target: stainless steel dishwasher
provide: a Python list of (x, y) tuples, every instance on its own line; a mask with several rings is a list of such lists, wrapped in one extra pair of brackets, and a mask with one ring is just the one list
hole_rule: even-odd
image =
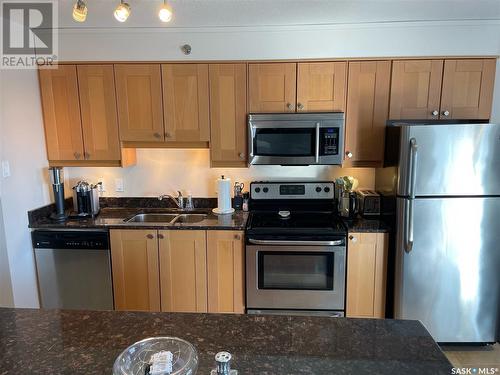
[(108, 231), (84, 230), (36, 230), (31, 233), (35, 256), (41, 308), (83, 309), (90, 310), (113, 310), (113, 296), (110, 255), (109, 236)]

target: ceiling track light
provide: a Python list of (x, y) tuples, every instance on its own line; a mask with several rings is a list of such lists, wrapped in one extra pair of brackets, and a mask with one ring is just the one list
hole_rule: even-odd
[(125, 22), (128, 18), (131, 12), (131, 9), (129, 4), (124, 2), (123, 0), (120, 0), (120, 4), (115, 8), (114, 15), (115, 19), (119, 21), (120, 22)]
[(82, 0), (77, 0), (73, 8), (72, 17), (76, 22), (84, 22), (86, 19), (87, 14), (88, 10), (86, 5), (84, 1)]
[(160, 20), (165, 23), (170, 22), (173, 14), (171, 6), (167, 3), (167, 0), (163, 0), (163, 3), (160, 8), (158, 15)]

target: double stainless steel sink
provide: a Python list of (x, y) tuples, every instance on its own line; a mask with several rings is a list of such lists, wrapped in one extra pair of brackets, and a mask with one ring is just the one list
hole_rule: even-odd
[(205, 213), (142, 213), (138, 214), (125, 221), (128, 223), (146, 223), (169, 224), (171, 225), (176, 224), (191, 224), (200, 222), (207, 218), (208, 215)]

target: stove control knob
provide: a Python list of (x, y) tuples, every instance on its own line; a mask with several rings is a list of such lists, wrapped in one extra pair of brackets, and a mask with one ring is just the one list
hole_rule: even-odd
[(263, 190), (264, 193), (268, 193), (269, 189), (266, 187), (264, 187)]
[(319, 193), (323, 190), (322, 189), (319, 185), (318, 187), (315, 188), (317, 189), (315, 189), (317, 193)]
[(330, 187), (325, 187), (324, 190), (324, 192), (328, 193), (329, 191), (330, 193)]
[(256, 187), (255, 190), (256, 193), (260, 193), (261, 190), (260, 187)]

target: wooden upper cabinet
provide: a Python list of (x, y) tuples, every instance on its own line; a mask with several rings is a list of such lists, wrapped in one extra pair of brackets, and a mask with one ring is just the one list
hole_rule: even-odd
[(207, 231), (207, 262), (208, 284), (208, 312), (221, 313), (245, 313), (245, 304), (244, 300), (245, 296), (244, 265), (244, 234), (240, 231)]
[(122, 141), (164, 141), (161, 76), (160, 64), (115, 64), (115, 74), (118, 115), (120, 131), (120, 136)]
[(156, 230), (110, 230), (112, 266), (113, 270), (113, 282), (115, 309), (120, 310), (160, 311), (160, 296), (158, 250), (158, 242)]
[(253, 113), (278, 112), (295, 112), (296, 98), (296, 63), (251, 63), (248, 65), (249, 73), (249, 112)]
[(247, 113), (246, 109), (247, 93), (247, 71), (246, 64), (210, 64), (209, 76), (210, 80), (210, 123), (211, 133), (210, 137), (211, 159), (211, 167), (246, 167), (247, 147), (247, 127)]
[(388, 116), (391, 74), (391, 61), (362, 61), (360, 62), (349, 62), (349, 87), (347, 100), (346, 123), (346, 141), (345, 145), (346, 157), (346, 164), (351, 163), (352, 166), (377, 166), (383, 162), (384, 152), (385, 127)]
[(441, 87), (443, 67), (443, 60), (398, 60), (393, 61), (390, 110), (389, 118), (397, 120), (400, 119), (435, 119), (439, 118)]
[(388, 234), (384, 233), (350, 233), (348, 242), (347, 273), (346, 308), (346, 317), (363, 317), (384, 318), (385, 314), (388, 241)]
[(297, 73), (297, 111), (344, 111), (347, 87), (347, 62), (319, 62), (317, 63), (299, 63)]
[(490, 119), (495, 75), (496, 59), (462, 59), (460, 60), (446, 60), (444, 64), (444, 70), (441, 103), (441, 118), (462, 119)]
[(48, 69), (40, 68), (39, 73), (39, 77), (43, 112), (47, 152), (49, 161), (68, 160), (83, 160), (84, 149), (80, 113), (80, 109), (78, 89), (77, 72), (75, 65), (60, 65), (55, 69)]
[(206, 235), (205, 231), (197, 230), (164, 230), (159, 232), (160, 238), (159, 244), (160, 254), (161, 309), (162, 311), (173, 312), (207, 312), (207, 294)]
[(116, 100), (113, 67), (112, 65), (78, 65), (77, 69), (78, 75), (78, 84), (80, 100), (82, 126), (85, 149), (84, 157), (88, 160), (120, 160), (121, 156), (116, 105)]
[(168, 142), (172, 141), (183, 142), (208, 142), (210, 138), (209, 119), (209, 89), (208, 64), (162, 64), (163, 99), (165, 134), (165, 140)]

